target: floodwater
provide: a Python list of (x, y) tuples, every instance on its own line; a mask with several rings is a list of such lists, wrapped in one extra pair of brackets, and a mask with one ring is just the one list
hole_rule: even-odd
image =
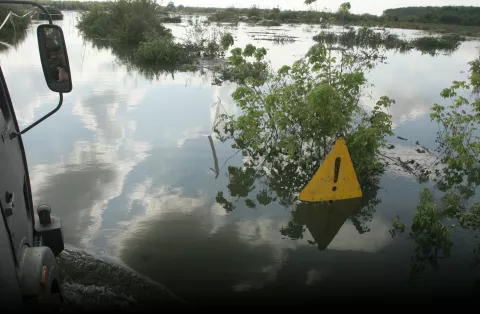
[[(461, 294), (470, 290), (478, 277), (478, 270), (471, 266), (473, 238), (464, 233), (456, 233), (452, 258), (442, 261), (438, 270), (425, 270), (414, 289), (408, 282), (414, 245), (404, 236), (393, 239), (389, 233), (394, 217), (400, 214), (404, 221), (410, 222), (419, 200), (419, 191), (429, 184), (418, 184), (415, 178), (391, 168), (382, 179), (374, 210), (364, 224), (370, 230), (360, 233), (350, 218), (356, 206), (346, 202), (320, 208), (299, 208), (302, 224), (301, 236), (296, 239), (281, 234), (280, 230), (288, 225), (293, 208), (274, 202), (264, 207), (249, 209), (241, 199), (230, 214), (214, 199), (220, 190), (228, 195), (227, 166), (241, 164), (241, 154), (229, 159), (236, 151), (214, 139), (215, 152), (220, 168), (218, 178), (213, 170), (214, 159), (209, 140), (216, 110), (214, 103), (220, 98), (226, 111), (236, 112), (230, 96), (234, 89), (232, 84), (212, 85), (210, 77), (189, 73), (168, 74), (152, 80), (121, 64), (108, 49), (97, 49), (80, 37), (75, 26), (75, 13), (66, 13), (64, 21), (55, 22), (62, 26), (66, 39), (74, 88), (72, 92), (64, 95), (64, 104), (60, 111), (24, 136), (35, 204), (50, 203), (54, 214), (62, 220), (65, 241), (70, 247), (63, 256), (63, 264), (84, 259), (96, 263), (90, 256), (121, 265), (165, 286), (176, 295), (192, 304), (207, 304), (228, 300), (242, 304), (248, 299), (267, 300), (274, 298), (321, 296), (329, 293), (355, 296), (396, 287), (414, 291), (418, 289), (454, 289)], [(365, 105), (370, 106), (384, 94), (397, 101), (391, 109), (396, 134), (410, 141), (388, 138), (399, 155), (419, 158), (413, 141), (434, 149), (437, 126), (430, 122), (429, 109), (433, 103), (442, 101), (438, 93), (453, 81), (466, 79), (467, 62), (479, 57), (479, 41), (468, 41), (451, 55), (428, 56), (415, 51), (408, 54), (387, 53), (387, 64), (378, 65), (368, 76), (374, 86), (371, 90), (372, 100), (364, 98)], [(0, 53), (1, 63), (21, 129), (57, 106), (58, 95), (48, 90), (41, 69), (34, 26), (19, 46)], [(276, 45), (270, 41), (256, 41), (252, 33), (263, 28), (240, 26), (234, 32), (237, 44), (244, 45), (249, 42), (269, 48), (269, 58), (275, 67), (291, 63), (302, 56), (313, 43), (311, 39), (320, 29), (302, 26), (273, 28), (277, 33), (300, 37), (294, 44)], [(79, 276), (68, 276), (79, 265), (64, 269), (68, 278), (67, 293), (74, 301), (98, 286), (114, 286), (117, 275), (112, 265), (111, 279), (83, 282)], [(83, 273), (90, 278), (105, 267), (90, 267)], [(186, 29), (181, 25), (170, 25), (176, 35), (181, 36)], [(128, 301), (132, 292), (125, 289), (120, 292)], [(419, 35), (412, 31), (398, 31), (409, 36)]]

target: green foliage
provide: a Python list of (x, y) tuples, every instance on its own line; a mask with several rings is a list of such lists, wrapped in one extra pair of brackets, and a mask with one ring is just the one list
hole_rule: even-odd
[(214, 58), (219, 58), (224, 57), (225, 53), (234, 43), (234, 39), (231, 33), (225, 32), (215, 27), (210, 27), (202, 22), (200, 18), (196, 17), (188, 20), (189, 25), (187, 29), (187, 38), (184, 44), (186, 49), (190, 51), (194, 55), (199, 57)]
[(466, 38), (456, 35), (445, 35), (440, 37), (428, 36), (417, 38), (412, 40), (411, 45), (415, 47), (417, 50), (434, 55), (438, 51), (454, 52), (458, 49), (463, 41), (466, 41)]
[(341, 4), (338, 10), (338, 14), (343, 17), (344, 17), (350, 14), (351, 4), (348, 2), (346, 2)]
[(453, 188), (457, 190), (465, 197), (472, 197), (476, 188), (480, 183), (480, 160), (478, 157), (480, 153), (480, 137), (477, 131), (477, 126), (480, 121), (480, 99), (477, 94), (471, 92), (478, 88), (479, 66), (479, 60), (470, 63), (471, 75), (468, 81), (459, 82), (455, 81), (451, 87), (443, 90), (441, 96), (450, 102), (448, 106), (436, 104), (432, 107), (431, 119), (439, 124), (440, 130), (437, 140), (440, 146), (438, 150), (442, 157), (441, 161), (444, 167), (439, 173), (440, 178), (438, 184), (441, 189), (445, 191)]
[(164, 14), (161, 7), (153, 0), (120, 0), (106, 7), (101, 5), (92, 5), (88, 11), (82, 12), (77, 25), (87, 39), (94, 41), (97, 45), (111, 47), (128, 64), (149, 73), (153, 70), (158, 70), (162, 67), (167, 67), (169, 71), (173, 68), (179, 69), (182, 65), (191, 64), (199, 57), (217, 58), (223, 57), (225, 52), (234, 42), (233, 37), (229, 34), (216, 31), (208, 39), (206, 29), (198, 19), (191, 23), (186, 42), (175, 42), (170, 31), (161, 22), (178, 22), (182, 20), (178, 17), (170, 17)]
[[(347, 23), (365, 26), (382, 26), (394, 28), (414, 29), (432, 31), (451, 34), (453, 33), (468, 36), (477, 36), (480, 31), (478, 7), (453, 7), (417, 7), (386, 10), (382, 16), (367, 14), (358, 15), (354, 14), (343, 15), (339, 12), (293, 11), (289, 10), (281, 11), (277, 8), (271, 10), (265, 9), (259, 9), (255, 21), (262, 19), (272, 20), (283, 23), (296, 23), (323, 24), (320, 19), (324, 21), (330, 20), (342, 24)], [(211, 14), (210, 19), (217, 22), (238, 22), (241, 16), (248, 16), (249, 8), (230, 8), (226, 9), (193, 7), (185, 7), (180, 5), (174, 10), (169, 11), (181, 11), (186, 14)], [(77, 1), (41, 1), (41, 3), (63, 10), (79, 10), (88, 11), (93, 6), (101, 6), (106, 10), (110, 7), (115, 5), (115, 2)], [(312, 4), (316, 0), (306, 0), (305, 4)]]
[(470, 63), (471, 70), (470, 83), (474, 92), (479, 94), (480, 90), (480, 59), (476, 60), (475, 60)]
[(175, 11), (176, 8), (174, 3), (173, 2), (169, 2), (167, 6), (167, 10), (172, 12)]
[(216, 10), (213, 14), (208, 17), (209, 20), (215, 22), (238, 22), (239, 20), (239, 16), (247, 12), (240, 12), (233, 8), (228, 8), (226, 9), (216, 9)]
[(245, 84), (247, 78), (254, 79), (256, 82), (257, 86), (261, 86), (266, 80), (270, 70), (267, 63), (263, 62), (263, 57), (266, 55), (267, 51), (263, 48), (258, 49), (252, 45), (247, 45), (245, 49), (237, 48), (231, 50), (231, 55), (228, 59), (227, 66), (217, 69), (219, 70), (221, 77), (217, 79), (220, 81), (232, 81), (241, 84)]
[(255, 16), (256, 17), (260, 17), (261, 12), (258, 6), (254, 5), (248, 10), (247, 15), (250, 18)]
[(83, 11), (87, 11), (93, 6), (102, 6), (105, 10), (115, 2), (105, 1), (106, 2), (93, 1), (49, 1), (43, 0), (45, 1), (38, 1), (40, 4), (56, 8), (60, 10), (68, 10)]
[[(440, 190), (445, 192), (441, 205), (436, 205), (430, 191), (426, 189), (421, 192), (421, 200), (414, 217), (411, 227), (410, 237), (416, 243), (415, 254), (413, 258), (412, 277), (416, 277), (428, 265), (436, 267), (440, 258), (450, 257), (450, 250), (453, 244), (451, 237), (452, 231), (458, 229), (457, 225), (450, 222), (457, 222), (460, 228), (471, 230), (480, 230), (480, 204), (478, 203), (468, 206), (468, 200), (473, 196), (480, 183), (480, 162), (478, 158), (480, 151), (480, 138), (477, 128), (480, 117), (480, 99), (475, 91), (478, 87), (478, 80), (480, 72), (480, 60), (470, 62), (470, 75), (468, 81), (454, 82), (451, 87), (443, 90), (441, 96), (450, 101), (449, 105), (433, 104), (431, 118), (439, 124), (440, 129), (437, 138), (441, 169), (436, 169), (435, 173), (437, 186)], [(392, 236), (405, 230), (405, 225), (400, 223), (398, 216), (391, 231)], [(477, 258), (480, 252), (478, 245), (474, 250)]]
[[(349, 6), (345, 3), (343, 9), (336, 12), (312, 11), (299, 11), (272, 9), (259, 9), (258, 16), (253, 16), (247, 21), (256, 22), (263, 19), (270, 20), (280, 23), (294, 24), (295, 23), (324, 25), (325, 22), (329, 21), (334, 24), (346, 24), (371, 27), (379, 26), (380, 27), (410, 29), (433, 31), (437, 33), (452, 34), (477, 37), (480, 32), (480, 27), (476, 26), (466, 26), (475, 24), (450, 24), (445, 22), (433, 20), (429, 22), (425, 20), (405, 19), (386, 15), (380, 16), (369, 14), (343, 14)], [(243, 17), (248, 15), (249, 8), (231, 8), (225, 9), (192, 7), (186, 7), (183, 11), (189, 14), (209, 14), (209, 21), (236, 23), (242, 20)], [(307, 0), (305, 3), (310, 4), (316, 1)]]
[[(371, 112), (367, 112), (359, 103), (363, 88), (367, 83), (363, 71), (369, 68), (367, 62), (360, 62), (351, 55), (344, 54), (339, 63), (323, 45), (316, 45), (310, 49), (307, 55), (290, 66), (285, 66), (274, 72), (265, 61), (266, 50), (248, 44), (243, 50), (239, 48), (233, 49), (227, 68), (231, 79), (240, 84), (232, 96), (241, 111), (240, 116), (220, 115), (215, 130), (221, 140), (234, 142), (232, 147), (240, 150), (249, 161), (245, 166), (256, 170), (250, 175), (265, 177), (263, 167), (277, 170), (267, 176), (268, 197), (279, 197), (282, 205), (289, 206), (296, 200), (296, 195), (309, 181), (339, 136), (345, 136), (356, 170), (362, 184), (366, 186), (378, 183), (378, 175), (383, 171), (383, 164), (379, 158), (380, 148), (385, 145), (385, 135), (391, 134), (391, 117), (386, 111), (393, 102), (387, 97), (382, 97), (376, 104)], [(292, 178), (286, 182), (285, 177)]]
[[(436, 204), (434, 199), (429, 189), (423, 189), (420, 194), (420, 202), (410, 227), (409, 238), (413, 240), (415, 244), (415, 252), (412, 258), (413, 262), (410, 275), (412, 281), (417, 279), (425, 268), (429, 266), (435, 268), (439, 267), (439, 260), (450, 257), (453, 244), (452, 233), (460, 228), (474, 230), (480, 230), (480, 204), (473, 204), (469, 210), (458, 194), (453, 191), (448, 191), (443, 197), (440, 204)], [(405, 231), (407, 225), (400, 223), (398, 215), (390, 232), (393, 237)], [(473, 251), (478, 259), (478, 249), (480, 246), (476, 246)], [(453, 222), (458, 222), (458, 226)]]
[(153, 0), (120, 0), (106, 10), (101, 6), (93, 5), (89, 11), (82, 12), (77, 26), (87, 37), (98, 37), (104, 39), (109, 39), (117, 41), (123, 44), (138, 44), (152, 37), (159, 37), (172, 38), (171, 31), (164, 27), (159, 17), (160, 12), (157, 3)]
[(219, 191), (216, 197), (216, 202), (221, 205), (222, 205), (222, 207), (226, 209), (227, 212), (231, 212), (234, 208), (235, 210), (235, 205), (233, 205), (233, 203), (229, 201), (224, 197), (223, 192)]
[(147, 65), (170, 65), (175, 64), (188, 63), (192, 61), (192, 57), (189, 55), (187, 50), (183, 48), (183, 46), (167, 38), (152, 38), (140, 43), (140, 44), (134, 55), (135, 59), (140, 63)]
[[(413, 220), (410, 230), (409, 238), (413, 240), (416, 245), (415, 250), (415, 254), (412, 259), (413, 263), (410, 275), (411, 280), (415, 280), (419, 275), (428, 265), (436, 268), (439, 260), (450, 256), (451, 248), (453, 244), (451, 237), (451, 228), (445, 224), (445, 220), (452, 214), (452, 209), (458, 214), (459, 202), (453, 195), (447, 194), (444, 199), (446, 205), (444, 208), (440, 208), (436, 205), (429, 189), (423, 189), (420, 194), (420, 202)], [(405, 224), (400, 224), (398, 216), (394, 223), (394, 227), (390, 232), (394, 237), (397, 232), (403, 233), (405, 229)]]
[(160, 20), (163, 23), (182, 23), (182, 20), (180, 16), (163, 16), (165, 17), (161, 17)]
[(417, 38), (410, 40), (401, 39), (398, 35), (385, 31), (380, 32), (367, 28), (363, 27), (356, 30), (352, 29), (340, 33), (334, 32), (327, 32), (323, 31), (312, 38), (316, 41), (331, 46), (336, 46), (349, 49), (358, 48), (373, 50), (377, 51), (382, 50), (394, 50), (401, 53), (406, 53), (415, 49), (433, 56), (437, 55), (441, 51), (451, 53), (458, 49), (460, 45), (466, 38), (455, 35), (446, 35), (439, 37), (428, 36)]
[(233, 37), (231, 33), (226, 33), (222, 35), (221, 40), (221, 45), (224, 50), (228, 50), (231, 46), (233, 46), (235, 42)]

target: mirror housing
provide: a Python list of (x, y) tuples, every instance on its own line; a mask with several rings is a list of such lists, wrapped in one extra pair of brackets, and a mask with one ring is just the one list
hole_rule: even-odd
[(69, 93), (72, 89), (71, 73), (68, 58), (63, 32), (60, 26), (52, 24), (43, 24), (38, 26), (37, 33), (40, 57), (46, 82), (51, 91), (62, 93)]

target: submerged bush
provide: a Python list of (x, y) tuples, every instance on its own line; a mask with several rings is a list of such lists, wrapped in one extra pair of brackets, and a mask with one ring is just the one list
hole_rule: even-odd
[(234, 45), (234, 39), (231, 33), (226, 33), (222, 35), (221, 40), (221, 45), (224, 50), (226, 50), (230, 47)]
[(191, 59), (188, 54), (183, 45), (175, 43), (175, 42), (167, 38), (163, 38), (152, 38), (144, 42), (140, 43), (138, 48), (135, 52), (134, 57), (139, 62), (148, 65), (168, 65), (191, 62)]
[(182, 23), (182, 20), (180, 16), (165, 16), (160, 19), (161, 22), (166, 23)]
[(378, 176), (383, 170), (384, 163), (381, 161), (380, 150), (386, 143), (385, 136), (393, 134), (391, 128), (391, 116), (385, 112), (394, 101), (384, 96), (377, 102), (372, 111), (368, 111), (359, 103), (363, 87), (368, 83), (363, 73), (369, 66), (346, 54), (338, 64), (335, 57), (330, 56), (325, 46), (318, 44), (311, 48), (307, 55), (290, 66), (285, 66), (275, 72), (265, 61), (266, 49), (247, 45), (243, 50), (239, 48), (232, 50), (232, 55), (228, 60), (228, 71), (240, 85), (231, 96), (241, 111), (240, 115), (219, 114), (215, 130), (221, 141), (232, 141), (232, 148), (239, 149), (247, 161), (244, 165), (254, 169), (253, 173), (260, 175), (267, 169), (276, 169), (285, 176), (286, 172), (295, 179), (266, 184), (275, 188), (266, 192), (269, 197), (279, 197), (283, 205), (293, 204), (297, 194), (309, 181), (338, 138), (342, 136), (346, 139), (355, 169), (363, 187), (378, 184)]
[(228, 8), (226, 9), (220, 9), (216, 12), (208, 17), (208, 20), (214, 22), (237, 22), (239, 19), (239, 14), (236, 9), (232, 8)]
[(467, 39), (461, 36), (455, 35), (444, 35), (440, 37), (428, 36), (422, 37), (412, 40), (412, 45), (417, 49), (423, 52), (430, 52), (439, 50), (444, 51), (452, 52), (458, 49), (461, 43)]
[(224, 57), (225, 53), (234, 43), (234, 38), (230, 33), (224, 32), (219, 28), (206, 25), (198, 17), (188, 20), (189, 25), (186, 30), (186, 39), (184, 43), (185, 47), (193, 56), (211, 58), (219, 58)]
[(124, 44), (137, 44), (146, 40), (152, 36), (170, 38), (172, 37), (171, 32), (162, 23), (160, 17), (160, 9), (157, 3), (153, 0), (120, 0), (106, 10), (100, 5), (91, 7), (90, 11), (82, 12), (77, 27), (88, 37), (95, 37), (114, 40)]
[[(410, 227), (410, 238), (414, 240), (416, 248), (413, 258), (412, 279), (428, 266), (435, 267), (439, 264), (438, 260), (450, 256), (452, 244), (451, 234), (456, 230), (461, 228), (476, 231), (480, 230), (480, 204), (477, 199), (473, 204), (469, 201), (475, 194), (480, 184), (480, 136), (477, 129), (480, 119), (480, 98), (477, 93), (479, 85), (480, 69), (480, 59), (470, 63), (470, 75), (467, 81), (454, 81), (451, 87), (444, 89), (441, 93), (442, 98), (447, 99), (447, 105), (434, 104), (431, 110), (431, 119), (438, 123), (439, 129), (436, 141), (439, 145), (436, 151), (439, 159), (432, 172), (436, 186), (441, 192), (445, 192), (441, 202), (436, 202), (430, 190), (426, 189), (421, 192), (421, 201)], [(392, 236), (405, 231), (406, 225), (399, 222), (400, 217), (397, 217), (391, 230)], [(480, 264), (480, 244), (478, 240), (474, 249), (476, 266)]]
[(456, 35), (446, 35), (439, 37), (427, 36), (409, 40), (402, 39), (397, 35), (387, 31), (377, 32), (372, 29), (366, 28), (361, 28), (357, 30), (351, 29), (345, 32), (337, 33), (323, 31), (312, 38), (316, 41), (330, 46), (337, 45), (342, 48), (351, 49), (355, 47), (376, 50), (382, 49), (389, 50), (394, 50), (403, 53), (415, 50), (432, 55), (436, 55), (440, 51), (452, 52), (459, 48), (460, 44), (467, 39)]
[[(214, 32), (212, 36), (207, 38), (205, 27), (198, 19), (194, 23), (190, 21), (192, 28), (187, 37), (187, 41), (178, 43), (173, 41), (173, 37), (170, 30), (165, 27), (161, 22), (181, 22), (180, 16), (171, 18), (165, 15), (160, 6), (153, 0), (120, 0), (108, 6), (100, 5), (93, 5), (88, 12), (82, 12), (77, 26), (87, 38), (98, 43), (104, 41), (113, 49), (119, 50), (123, 60), (127, 60), (129, 64), (135, 63), (140, 67), (148, 67), (167, 66), (176, 67), (182, 64), (191, 64), (197, 57), (207, 57), (212, 58), (223, 57), (225, 52), (234, 42), (231, 35)], [(130, 51), (129, 55), (125, 57), (125, 51)]]

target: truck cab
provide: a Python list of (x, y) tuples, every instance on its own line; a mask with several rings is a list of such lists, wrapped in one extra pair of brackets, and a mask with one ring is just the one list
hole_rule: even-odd
[[(60, 220), (51, 215), (51, 208), (43, 203), (34, 210), (27, 160), (22, 139), (24, 134), (59, 110), (63, 101), (63, 94), (72, 90), (71, 77), (64, 81), (50, 71), (49, 65), (53, 62), (57, 65), (59, 55), (64, 61), (60, 70), (69, 72), (68, 58), (62, 30), (52, 23), (51, 18), (48, 14), (50, 23), (39, 25), (37, 29), (40, 57), (47, 85), (53, 91), (59, 93), (60, 102), (54, 110), (23, 130), (19, 129), (15, 114), (15, 107), (12, 103), (3, 73), (0, 66), (0, 210), (1, 214), (0, 227), (0, 300), (2, 307), (2, 313), (6, 312), (29, 309), (36, 310), (42, 305), (62, 304), (63, 297), (56, 258), (64, 249), (63, 235)], [(12, 1), (0, 0), (0, 3), (9, 3), (30, 4), (49, 14), (41, 5), (28, 1)], [(56, 61), (49, 60), (52, 54), (56, 53)]]

